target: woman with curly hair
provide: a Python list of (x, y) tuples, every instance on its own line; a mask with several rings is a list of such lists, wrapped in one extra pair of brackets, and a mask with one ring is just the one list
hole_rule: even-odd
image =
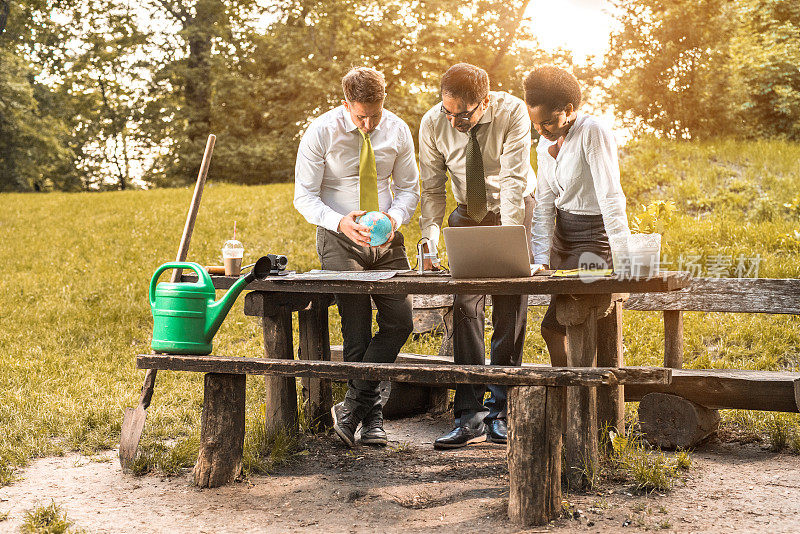
[[(621, 186), (616, 142), (612, 131), (594, 116), (577, 112), (581, 102), (581, 88), (575, 76), (563, 69), (548, 65), (535, 68), (524, 80), (525, 99), (532, 124), (541, 137), (537, 147), (538, 177), (533, 218), (532, 245), (535, 263), (551, 269), (572, 269), (580, 267), (611, 268), (609, 237), (630, 235), (626, 213), (626, 199)], [(542, 322), (541, 329), (553, 366), (566, 366), (566, 327), (557, 322), (553, 298)]]

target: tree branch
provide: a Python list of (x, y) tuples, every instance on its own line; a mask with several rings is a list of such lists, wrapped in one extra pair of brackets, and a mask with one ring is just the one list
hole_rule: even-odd
[(524, 17), (524, 14), (531, 0), (524, 0), (521, 6), (517, 12), (517, 15), (509, 25), (509, 30), (504, 40), (501, 44), (499, 49), (491, 66), (488, 71), (490, 79), (491, 80), (499, 67), (502, 61), (507, 54), (516, 37), (517, 31), (518, 31)]
[(185, 24), (191, 19), (189, 12), (168, 0), (153, 0), (153, 3), (159, 5), (166, 11), (171, 15), (178, 21)]
[(2, 35), (4, 31), (6, 26), (10, 8), (9, 0), (0, 0), (0, 35)]

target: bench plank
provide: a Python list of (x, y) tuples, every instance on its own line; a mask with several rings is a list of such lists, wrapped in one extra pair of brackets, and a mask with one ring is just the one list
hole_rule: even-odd
[[(767, 279), (693, 278), (688, 287), (679, 291), (664, 293), (635, 293), (623, 304), (624, 309), (640, 311), (693, 311), (747, 313), (800, 314), (800, 279)], [(452, 307), (452, 295), (414, 295), (414, 310)], [(549, 304), (550, 295), (529, 295), (528, 306), (545, 306)], [(487, 298), (487, 306), (492, 301)]]
[(625, 388), (625, 401), (639, 401), (649, 392), (667, 393), (679, 396), (708, 408), (719, 409), (739, 409), (790, 412), (799, 412), (798, 405), (794, 397), (794, 381), (800, 379), (800, 373), (738, 370), (709, 370), (676, 369), (672, 370), (672, 382), (668, 385), (649, 385), (645, 386), (631, 385)]
[(164, 354), (137, 355), (137, 368), (149, 369), (240, 374), (250, 374), (342, 379), (387, 380), (401, 382), (443, 384), (464, 383), (510, 385), (578, 386), (594, 386), (614, 384), (668, 384), (671, 376), (671, 369), (644, 367), (598, 368), (510, 367), (502, 366), (419, 364), (377, 364), (361, 362), (335, 362), (304, 360), (293, 360)]
[[(629, 402), (639, 402), (646, 393), (657, 392), (678, 395), (708, 408), (723, 409), (743, 409), (790, 412), (800, 412), (800, 372), (732, 370), (675, 369), (672, 372), (672, 379), (670, 385), (637, 385), (629, 384), (624, 390), (624, 401)], [(396, 363), (452, 363), (452, 359), (428, 355), (408, 353), (399, 353)], [(341, 358), (341, 346), (332, 346), (333, 359)], [(548, 366), (540, 364), (522, 363), (525, 368), (547, 368)], [(708, 391), (702, 391), (707, 387), (713, 387)]]
[(736, 279), (722, 278), (718, 279), (694, 278), (687, 288), (670, 293), (662, 293), (633, 295), (625, 305), (626, 309), (645, 311), (680, 310), (689, 311), (787, 314), (800, 314), (800, 279)]

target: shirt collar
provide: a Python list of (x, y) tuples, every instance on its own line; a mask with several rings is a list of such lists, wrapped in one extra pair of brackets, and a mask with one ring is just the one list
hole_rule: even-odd
[(565, 142), (569, 140), (574, 137), (575, 133), (580, 127), (584, 121), (586, 115), (581, 113), (576, 113), (576, 117), (575, 122), (565, 137)]
[[(358, 128), (355, 124), (350, 114), (346, 108), (342, 104), (341, 108), (345, 123), (345, 127), (347, 132), (351, 132), (358, 131)], [(382, 112), (381, 120), (380, 121), (373, 132), (376, 131), (381, 130), (382, 126), (386, 121), (386, 116), (387, 112), (385, 107)]]
[(496, 104), (496, 96), (490, 92), (489, 97), (489, 103), (487, 109), (481, 118), (478, 122), (478, 124), (483, 124), (488, 123), (493, 121), (494, 116), (494, 112)]

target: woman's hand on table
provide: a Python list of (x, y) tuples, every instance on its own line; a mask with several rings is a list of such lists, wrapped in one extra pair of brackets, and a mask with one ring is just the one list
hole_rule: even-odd
[(548, 269), (548, 265), (544, 264), (531, 264), (531, 274), (532, 276), (536, 274), (536, 273), (540, 271), (546, 270)]

